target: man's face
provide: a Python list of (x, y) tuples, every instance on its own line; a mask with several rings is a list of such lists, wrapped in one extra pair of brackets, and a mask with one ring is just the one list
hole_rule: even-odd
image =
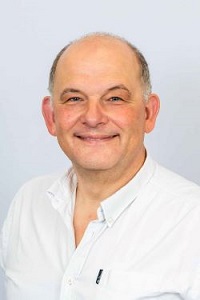
[(143, 91), (140, 76), (139, 66), (136, 58), (128, 47), (128, 46), (119, 41), (97, 38), (80, 42), (71, 46), (61, 57), (58, 63), (56, 71), (53, 92), (53, 110), (49, 103), (49, 99), (45, 98), (43, 104), (43, 112), (47, 126), (51, 134), (57, 136), (58, 141), (62, 149), (72, 162), (75, 168), (79, 169), (100, 171), (111, 170), (115, 172), (121, 172), (130, 170), (139, 167), (143, 163), (145, 153), (143, 143), (144, 133), (152, 130), (154, 125), (158, 109), (158, 101), (156, 96), (151, 96), (149, 102), (145, 103), (143, 97)]

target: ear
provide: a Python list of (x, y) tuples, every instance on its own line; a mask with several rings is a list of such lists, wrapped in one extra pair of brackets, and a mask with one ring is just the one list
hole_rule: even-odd
[(145, 130), (146, 133), (148, 133), (152, 131), (154, 129), (158, 113), (159, 113), (160, 106), (160, 102), (159, 97), (155, 94), (150, 94), (150, 95), (147, 102), (146, 103), (145, 107), (146, 113)]
[(42, 102), (42, 113), (48, 130), (51, 135), (56, 136), (56, 129), (54, 116), (53, 105), (52, 105), (50, 96), (45, 96)]

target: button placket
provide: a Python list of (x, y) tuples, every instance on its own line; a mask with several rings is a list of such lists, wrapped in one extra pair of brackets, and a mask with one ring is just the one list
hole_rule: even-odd
[(81, 274), (89, 253), (95, 241), (104, 230), (107, 226), (106, 227), (106, 223), (98, 222), (94, 221), (89, 224), (86, 230), (81, 242), (77, 248), (74, 252), (66, 269), (65, 274), (63, 278), (63, 281), (61, 291), (61, 295), (63, 295), (63, 297), (69, 297), (66, 299), (73, 299), (74, 296), (75, 298), (76, 290), (77, 286), (78, 288), (78, 281), (76, 286), (76, 282)]
[(67, 279), (67, 283), (70, 287), (72, 285), (74, 280), (73, 279), (72, 277), (68, 277)]

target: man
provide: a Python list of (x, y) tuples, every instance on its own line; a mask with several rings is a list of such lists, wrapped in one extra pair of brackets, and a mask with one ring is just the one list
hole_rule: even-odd
[(142, 54), (133, 46), (121, 38), (107, 34), (93, 34), (75, 41), (63, 49), (58, 55), (51, 69), (49, 89), (51, 95), (44, 98), (42, 108), (45, 121), (50, 134), (57, 137), (60, 146), (72, 163), (72, 168), (60, 178), (46, 177), (38, 178), (26, 184), (18, 193), (12, 204), (2, 232), (2, 266), (5, 271), (7, 290), (7, 299), (12, 300), (65, 300), (94, 300), (178, 299), (196, 300), (200, 298), (200, 190), (198, 186), (161, 167), (150, 158), (144, 147), (144, 134), (153, 131), (159, 109), (159, 99), (151, 90), (148, 66)]

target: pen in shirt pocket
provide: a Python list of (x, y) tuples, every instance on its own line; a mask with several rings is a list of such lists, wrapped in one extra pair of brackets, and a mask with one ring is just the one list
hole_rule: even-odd
[(96, 284), (99, 284), (102, 276), (103, 270), (104, 269), (100, 269), (97, 276), (96, 280)]

